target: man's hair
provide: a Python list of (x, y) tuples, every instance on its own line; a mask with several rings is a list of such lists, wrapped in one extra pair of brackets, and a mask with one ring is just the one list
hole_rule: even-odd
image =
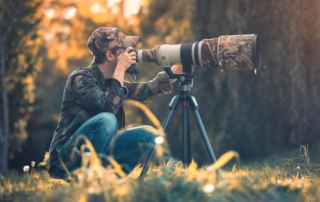
[[(92, 61), (96, 64), (100, 64), (104, 62), (105, 62), (106, 58), (105, 55), (106, 51), (104, 52), (103, 53), (98, 55), (94, 55), (94, 61)], [(111, 49), (110, 50), (112, 54), (115, 54), (116, 52), (119, 48), (120, 47), (116, 47)]]

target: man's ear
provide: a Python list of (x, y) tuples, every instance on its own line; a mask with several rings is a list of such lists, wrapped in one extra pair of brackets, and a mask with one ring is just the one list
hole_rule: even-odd
[(105, 53), (105, 56), (106, 60), (111, 61), (112, 60), (114, 56), (111, 52), (111, 51), (107, 50)]

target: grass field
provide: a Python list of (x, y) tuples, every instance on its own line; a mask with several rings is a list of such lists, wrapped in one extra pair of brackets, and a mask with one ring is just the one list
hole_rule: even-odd
[[(112, 163), (112, 168), (103, 168), (90, 142), (85, 138), (86, 143), (81, 149), (88, 148), (90, 152), (82, 152), (82, 167), (70, 174), (70, 183), (50, 178), (46, 171), (37, 169), (31, 163), (31, 168), (23, 174), (12, 172), (5, 176), (0, 175), (0, 202), (15, 201), (32, 202), (36, 201), (61, 202), (83, 202), (87, 201), (92, 202), (109, 201), (124, 202), (128, 201), (137, 202), (192, 202), (215, 201), (223, 202), (236, 201), (262, 201), (283, 202), (320, 201), (320, 164), (319, 160), (320, 146), (314, 146), (310, 157), (308, 146), (302, 146), (294, 150), (264, 158), (240, 163), (239, 155), (235, 152), (231, 151), (224, 154), (214, 164), (202, 167), (198, 167), (194, 161), (186, 168), (178, 161), (172, 159), (157, 166), (152, 163), (144, 180), (139, 179), (141, 167), (137, 167), (130, 175), (126, 176), (119, 165), (112, 158), (108, 159)], [(142, 109), (157, 128), (157, 135), (164, 136), (160, 123), (147, 107), (137, 102), (131, 102), (131, 104)], [(162, 159), (162, 155), (167, 147), (162, 141), (158, 144), (156, 140), (156, 159)], [(46, 165), (47, 155), (40, 165)]]
[[(57, 201), (61, 202), (66, 201), (120, 201), (162, 201), (174, 202), (185, 201), (320, 201), (320, 166), (313, 164), (310, 160), (306, 149), (303, 145), (300, 156), (299, 150), (289, 154), (286, 158), (274, 157), (257, 162), (236, 163), (238, 158), (237, 153), (229, 152), (224, 155), (213, 165), (197, 168), (197, 164), (193, 162), (185, 169), (180, 162), (172, 160), (159, 166), (151, 165), (149, 171), (144, 180), (138, 180), (141, 168), (136, 168), (129, 176), (117, 177), (123, 175), (115, 163), (114, 169), (102, 167), (92, 154), (88, 160), (91, 166), (74, 171), (75, 179), (70, 183), (60, 180), (51, 179), (45, 171), (33, 170), (31, 169), (23, 175), (12, 172), (6, 176), (0, 176), (0, 201)], [(216, 170), (222, 166), (221, 175), (216, 174)]]

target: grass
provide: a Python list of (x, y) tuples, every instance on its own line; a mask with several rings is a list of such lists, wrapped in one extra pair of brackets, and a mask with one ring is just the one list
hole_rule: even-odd
[[(113, 168), (103, 168), (90, 142), (84, 138), (86, 144), (82, 146), (82, 167), (70, 174), (69, 178), (72, 182), (68, 183), (62, 180), (51, 179), (45, 170), (34, 170), (31, 162), (31, 170), (21, 174), (13, 172), (5, 176), (0, 175), (0, 202), (15, 201), (32, 202), (36, 201), (81, 202), (87, 201), (92, 202), (109, 201), (124, 202), (128, 201), (139, 202), (173, 202), (238, 201), (271, 201), (275, 202), (280, 201), (320, 201), (320, 166), (310, 161), (309, 152), (307, 147), (301, 145), (300, 152), (288, 153), (275, 156), (252, 163), (252, 162), (239, 163), (239, 157), (236, 152), (230, 151), (221, 156), (214, 164), (199, 168), (194, 161), (186, 168), (178, 161), (172, 159), (157, 166), (151, 164), (146, 177), (140, 181), (139, 177), (142, 167), (135, 168), (131, 174), (127, 176), (122, 172), (121, 166), (111, 158), (107, 157)], [(155, 126), (160, 137), (164, 135), (160, 123), (145, 105), (135, 102), (130, 103), (142, 109)], [(166, 141), (157, 143), (155, 159), (161, 159), (166, 147)], [(44, 167), (49, 156), (45, 156), (45, 161), (39, 164)], [(217, 169), (221, 169), (221, 175), (217, 174)], [(86, 147), (90, 152), (84, 152)]]
[[(151, 165), (151, 166), (144, 180), (139, 180), (138, 177), (142, 167), (137, 167), (130, 175), (119, 179), (116, 175), (120, 171), (110, 168), (104, 168), (97, 162), (93, 162), (95, 157), (92, 156), (87, 160), (92, 161), (89, 167), (83, 168), (75, 172), (76, 177), (70, 184), (60, 180), (51, 179), (45, 171), (36, 170), (23, 175), (13, 172), (9, 175), (5, 176), (0, 176), (0, 201), (77, 201), (81, 202), (86, 201), (162, 201), (237, 201), (318, 201), (320, 198), (320, 179), (319, 174), (320, 170), (320, 166), (314, 165), (305, 156), (293, 157), (270, 162), (267, 164), (252, 163), (240, 164), (232, 166), (232, 158), (237, 158), (236, 152), (229, 152), (223, 156), (213, 165), (198, 168), (194, 161), (185, 169), (180, 162), (172, 160), (159, 166)], [(221, 176), (216, 174), (216, 169), (224, 165)]]

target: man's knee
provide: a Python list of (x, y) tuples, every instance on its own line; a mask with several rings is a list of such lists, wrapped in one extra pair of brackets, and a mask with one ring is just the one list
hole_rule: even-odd
[(138, 130), (141, 135), (142, 133), (141, 137), (141, 141), (148, 144), (149, 145), (154, 145), (155, 141), (156, 136), (157, 138), (158, 132), (154, 127), (147, 125), (144, 126), (141, 126), (136, 128), (137, 132)]
[(104, 112), (100, 113), (94, 117), (98, 120), (96, 121), (99, 121), (104, 123), (108, 123), (112, 124), (110, 123), (116, 124), (117, 122), (117, 120), (114, 114), (112, 113), (107, 112)]
[(104, 126), (104, 130), (108, 133), (116, 133), (116, 132), (118, 129), (118, 125), (117, 120), (114, 114), (106, 112), (102, 112), (95, 116), (96, 120), (96, 124), (97, 123), (102, 126)]

